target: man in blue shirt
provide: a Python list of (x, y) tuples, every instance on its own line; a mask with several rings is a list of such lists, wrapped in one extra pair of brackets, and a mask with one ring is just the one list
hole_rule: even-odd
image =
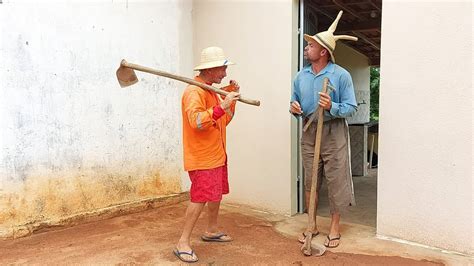
[[(338, 246), (341, 238), (339, 227), (341, 214), (349, 206), (355, 205), (355, 201), (350, 164), (349, 137), (348, 126), (345, 118), (349, 117), (356, 111), (357, 105), (351, 76), (348, 71), (336, 64), (333, 54), (337, 39), (358, 40), (354, 37), (345, 35), (337, 36), (333, 35), (343, 11), (340, 11), (336, 19), (328, 30), (312, 36), (305, 34), (304, 38), (308, 43), (304, 50), (304, 57), (311, 63), (302, 69), (296, 76), (293, 84), (290, 108), (290, 112), (295, 115), (302, 116), (305, 125), (311, 115), (318, 107), (324, 109), (324, 125), (322, 131), (321, 154), (319, 160), (318, 182), (316, 194), (316, 208), (323, 175), (327, 183), (331, 217), (331, 226), (325, 242), (325, 247), (334, 248)], [(309, 202), (311, 188), (312, 168), (313, 163), (317, 121), (314, 121), (302, 135), (301, 144), (305, 182), (305, 203)], [(336, 89), (329, 93), (321, 93), (324, 78), (328, 78), (330, 86)], [(317, 224), (313, 230), (313, 236), (319, 234)], [(305, 237), (304, 232), (299, 241), (304, 244)], [(316, 222), (316, 210), (314, 218)]]

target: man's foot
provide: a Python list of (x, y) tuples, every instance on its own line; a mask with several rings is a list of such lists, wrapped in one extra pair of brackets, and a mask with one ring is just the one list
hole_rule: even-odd
[(185, 251), (181, 251), (177, 249), (179, 248), (175, 248), (173, 251), (173, 254), (182, 261), (184, 262), (191, 263), (196, 262), (198, 261), (198, 257), (196, 255), (193, 250)]
[(231, 237), (224, 233), (213, 233), (205, 232), (201, 237), (202, 240), (208, 242), (229, 242), (233, 240)]
[(332, 237), (329, 235), (328, 235), (326, 240), (324, 244), (327, 248), (337, 248), (335, 247), (339, 246), (341, 235), (339, 234), (336, 236)]
[[(298, 239), (298, 243), (299, 241), (302, 245), (303, 244), (305, 243), (306, 235), (304, 231)], [(319, 235), (319, 231), (315, 232), (313, 232), (312, 235), (312, 237), (314, 237), (318, 235)]]
[(183, 242), (179, 241), (177, 245), (173, 252), (179, 259), (185, 262), (194, 262), (198, 261), (198, 258), (192, 249), (189, 243), (190, 242), (182, 241)]

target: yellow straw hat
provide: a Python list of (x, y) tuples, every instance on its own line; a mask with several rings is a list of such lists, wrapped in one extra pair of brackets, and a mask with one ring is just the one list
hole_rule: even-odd
[(349, 40), (356, 41), (359, 39), (357, 37), (345, 35), (340, 35), (334, 36), (333, 34), (342, 15), (343, 11), (339, 11), (338, 15), (327, 31), (322, 32), (318, 33), (313, 36), (308, 35), (304, 33), (304, 38), (307, 42), (314, 41), (318, 42), (321, 45), (329, 51), (331, 57), (331, 61), (335, 63), (335, 59), (333, 54), (336, 46), (336, 41), (341, 39), (345, 40)]
[(195, 71), (205, 69), (217, 67), (230, 65), (234, 65), (234, 63), (230, 61), (225, 57), (223, 49), (219, 47), (209, 47), (202, 50), (201, 55), (200, 64), (194, 68)]

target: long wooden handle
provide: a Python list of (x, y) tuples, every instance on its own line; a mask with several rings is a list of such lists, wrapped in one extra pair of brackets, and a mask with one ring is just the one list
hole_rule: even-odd
[[(221, 95), (226, 96), (229, 92), (220, 89), (203, 83), (198, 82), (192, 79), (180, 76), (166, 72), (154, 69), (139, 65), (135, 64), (122, 60), (121, 65), (125, 67), (140, 71), (165, 77), (177, 80), (200, 87), (204, 89), (209, 90)], [(248, 99), (241, 96), (238, 101), (251, 105), (260, 106), (260, 101), (256, 100)]]
[[(318, 178), (319, 162), (321, 143), (322, 135), (323, 119), (324, 121), (323, 113), (324, 109), (319, 107), (318, 111), (318, 115), (317, 128), (316, 134), (314, 155), (312, 171), (312, 178), (311, 191), (308, 214), (309, 217), (308, 230), (313, 230), (315, 223), (315, 216), (314, 218), (315, 211), (317, 184)], [(328, 82), (329, 82), (328, 78), (324, 78), (322, 92), (326, 94), (327, 88)]]
[[(312, 232), (316, 224), (315, 218), (316, 196), (318, 179), (319, 163), (320, 152), (322, 135), (322, 131), (324, 116), (323, 118), (324, 109), (319, 107), (317, 110), (318, 121), (317, 122), (317, 128), (315, 142), (315, 147), (314, 154), (312, 172), (312, 179), (310, 195), (310, 200), (308, 210), (308, 225), (305, 234), (305, 241), (301, 249), (305, 255), (310, 256), (312, 252), (311, 251)], [(323, 82), (323, 87), (321, 92), (326, 93), (329, 81), (326, 77)]]

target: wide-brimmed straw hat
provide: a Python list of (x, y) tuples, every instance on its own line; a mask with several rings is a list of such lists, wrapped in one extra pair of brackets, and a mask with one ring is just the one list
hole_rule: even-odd
[(225, 57), (223, 49), (219, 47), (209, 47), (202, 50), (201, 55), (200, 64), (194, 68), (195, 71), (217, 67), (230, 65), (234, 65), (234, 63), (230, 61)]
[(304, 39), (308, 42), (313, 41), (317, 42), (329, 51), (331, 57), (331, 61), (335, 63), (335, 59), (333, 54), (336, 47), (336, 41), (341, 39), (346, 40), (358, 41), (357, 37), (346, 35), (340, 35), (334, 36), (333, 34), (342, 15), (343, 11), (339, 11), (338, 15), (327, 31), (322, 32), (318, 33), (313, 36), (304, 34)]

